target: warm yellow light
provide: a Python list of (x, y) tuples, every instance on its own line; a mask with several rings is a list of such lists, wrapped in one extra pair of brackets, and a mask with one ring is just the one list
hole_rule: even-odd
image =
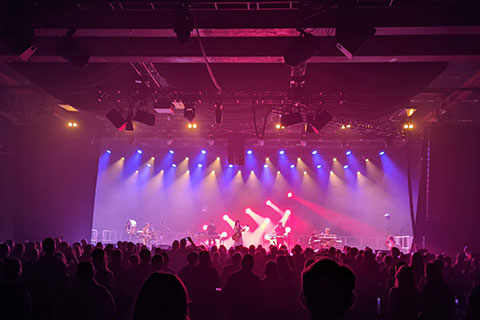
[(189, 173), (190, 171), (191, 170), (186, 170), (186, 173)]
[(151, 157), (151, 160), (155, 160), (155, 157)]
[(361, 174), (360, 171), (357, 171), (357, 175), (360, 175)]
[(409, 125), (405, 123), (403, 127), (404, 129), (408, 129)]
[(414, 127), (414, 125), (413, 124), (409, 124), (409, 129), (413, 129)]
[(193, 127), (192, 123), (188, 123), (187, 126), (187, 128), (191, 129)]
[(193, 125), (194, 130), (195, 129), (197, 128), (197, 124), (195, 122)]
[(351, 126), (352, 125), (348, 124), (347, 123), (346, 128), (351, 128)]
[(299, 157), (298, 156), (297, 161), (301, 161), (301, 158)]
[(215, 172), (215, 170), (212, 170), (211, 173), (214, 174)]
[(78, 125), (75, 121), (73, 124), (73, 127), (78, 127)]
[(277, 175), (280, 174), (280, 171), (277, 171)]
[(138, 174), (139, 172), (139, 170), (137, 170), (134, 172)]
[(281, 124), (276, 124), (275, 127), (277, 129), (281, 129), (282, 125), (281, 127)]
[(186, 157), (185, 160), (188, 161), (189, 159), (189, 157)]
[(163, 168), (160, 172), (160, 173), (164, 173), (164, 172)]
[(220, 157), (217, 157), (217, 161), (220, 161)]
[(268, 157), (264, 160), (267, 162), (270, 160)]
[(304, 171), (303, 174), (306, 175), (307, 173), (307, 171)]
[(333, 174), (335, 173), (332, 171), (330, 171), (331, 176)]
[(417, 110), (418, 109), (412, 108), (409, 108), (405, 109), (405, 111), (407, 115), (407, 117), (409, 117), (413, 115)]
[(72, 122), (68, 122), (67, 126), (68, 125), (70, 127), (74, 126), (73, 125), (73, 123)]
[(251, 174), (254, 174), (254, 171), (252, 169)]
[(414, 128), (414, 124), (412, 123), (405, 123), (403, 126), (404, 129), (406, 130), (410, 130)]
[(368, 162), (369, 161), (368, 157), (366, 160), (365, 158), (365, 162)]
[(337, 161), (337, 158), (333, 158), (333, 161)]
[(347, 126), (343, 125), (342, 124), (341, 129), (346, 129), (346, 127)]

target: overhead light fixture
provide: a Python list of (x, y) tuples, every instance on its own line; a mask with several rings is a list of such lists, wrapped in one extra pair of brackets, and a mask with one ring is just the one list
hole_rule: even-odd
[(304, 63), (314, 55), (318, 48), (317, 40), (312, 34), (301, 32), (300, 36), (294, 41), (290, 47), (288, 47), (283, 56), (284, 62), (288, 65), (292, 67), (297, 67)]
[(154, 126), (155, 124), (155, 115), (141, 110), (137, 110), (135, 114), (134, 120), (141, 123), (151, 126)]
[(73, 36), (76, 31), (75, 29), (70, 29), (65, 35), (58, 38), (57, 43), (57, 53), (62, 57), (73, 64), (83, 68), (88, 64), (91, 54), (89, 49), (79, 44), (73, 37)]
[(190, 35), (193, 30), (194, 26), (193, 20), (193, 16), (187, 7), (183, 7), (175, 11), (174, 22), (174, 30), (180, 43), (184, 44), (188, 42)]
[(303, 122), (303, 118), (301, 113), (299, 112), (293, 112), (295, 113), (286, 114), (282, 115), (280, 121), (282, 126), (286, 127)]
[(184, 110), (184, 118), (191, 122), (194, 120), (195, 116), (195, 108), (192, 106), (186, 106)]
[(223, 104), (219, 103), (215, 104), (215, 121), (217, 124), (221, 124), (223, 119)]
[[(331, 121), (333, 117), (327, 112), (326, 111), (322, 111), (318, 113), (307, 123), (307, 133), (311, 133), (311, 132), (318, 133), (321, 129), (327, 125), (329, 121)], [(309, 131), (310, 128), (310, 132)]]
[(126, 126), (127, 122), (123, 117), (121, 113), (116, 109), (113, 109), (106, 114), (106, 118), (120, 131), (124, 130)]

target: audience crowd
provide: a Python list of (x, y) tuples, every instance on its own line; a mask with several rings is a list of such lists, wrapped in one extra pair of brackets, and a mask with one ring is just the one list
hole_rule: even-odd
[(315, 250), (297, 245), (290, 251), (284, 246), (265, 248), (258, 246), (228, 248), (224, 246), (207, 248), (195, 245), (190, 238), (174, 241), (170, 248), (151, 248), (130, 242), (119, 242), (115, 244), (88, 244), (85, 240), (71, 244), (60, 239), (47, 238), (41, 243), (34, 242), (18, 243), (11, 241), (0, 243), (0, 319), (98, 319), (141, 320), (145, 319), (186, 320), (261, 320), (318, 319), (331, 320), (350, 319), (421, 320), (480, 319), (480, 256), (465, 250), (453, 258), (443, 254), (432, 254), (424, 249), (408, 255), (396, 249), (375, 252), (369, 248), (362, 250), (350, 247)]

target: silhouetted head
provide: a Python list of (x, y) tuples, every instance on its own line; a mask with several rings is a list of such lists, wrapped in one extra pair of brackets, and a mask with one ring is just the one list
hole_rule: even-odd
[(433, 262), (426, 264), (425, 270), (426, 280), (429, 284), (436, 283), (442, 283), (443, 281), (442, 272), (441, 268), (437, 263)]
[(154, 255), (151, 260), (152, 264), (152, 267), (156, 270), (161, 270), (163, 266), (164, 262), (162, 255)]
[(204, 250), (199, 253), (198, 258), (199, 264), (204, 265), (210, 265), (210, 255), (208, 251)]
[(400, 267), (396, 273), (395, 277), (396, 279), (396, 285), (397, 287), (406, 288), (411, 288), (415, 287), (415, 282), (413, 270), (412, 268), (406, 265), (404, 265)]
[(116, 264), (120, 264), (122, 260), (122, 251), (119, 249), (115, 249), (112, 251), (111, 258), (112, 262)]
[(106, 263), (105, 252), (103, 249), (97, 248), (93, 250), (92, 255), (92, 261), (94, 265), (98, 268), (98, 267), (103, 265)]
[(172, 243), (172, 247), (173, 251), (177, 250), (180, 244), (178, 240), (174, 240)]
[(93, 281), (93, 267), (91, 263), (87, 261), (88, 262), (80, 262), (77, 267), (77, 269), (76, 278), (78, 282), (84, 282)]
[(50, 238), (47, 238), (42, 241), (42, 247), (44, 252), (46, 256), (53, 256), (55, 252), (56, 247), (54, 239)]
[(182, 249), (186, 247), (187, 244), (187, 240), (184, 238), (180, 240), (180, 248), (182, 248)]
[(188, 318), (188, 310), (187, 306), (188, 298), (187, 292), (183, 284), (179, 278), (174, 275), (165, 273), (153, 272), (143, 284), (139, 292), (135, 303), (133, 315), (133, 320), (150, 320), (154, 319), (177, 320), (184, 320)]
[(20, 276), (22, 269), (20, 260), (19, 260), (15, 258), (10, 258), (12, 259), (5, 259), (5, 260), (2, 265), (2, 269), (5, 279), (12, 281), (16, 280)]
[(187, 260), (188, 264), (192, 266), (195, 265), (198, 259), (198, 254), (195, 252), (190, 252), (187, 256)]
[(254, 264), (254, 259), (252, 255), (248, 254), (244, 256), (241, 263), (243, 271), (244, 270), (250, 270), (253, 268)]
[(151, 256), (151, 254), (150, 250), (146, 249), (142, 249), (140, 252), (139, 257), (140, 255), (140, 262), (143, 264), (149, 264)]
[(272, 277), (274, 278), (278, 277), (278, 269), (276, 264), (274, 261), (270, 261), (266, 263), (265, 268), (265, 275), (270, 278)]
[(342, 266), (330, 259), (322, 259), (309, 266), (302, 276), (302, 302), (310, 311), (313, 319), (341, 319), (345, 313), (353, 304), (355, 299), (355, 295), (353, 291), (355, 286), (355, 277), (353, 273), (349, 268)]
[(241, 253), (237, 252), (233, 254), (232, 259), (232, 264), (235, 265), (240, 265), (241, 259), (242, 261), (242, 257)]
[(10, 247), (5, 243), (0, 243), (0, 259), (4, 259), (4, 258), (8, 257), (10, 251)]

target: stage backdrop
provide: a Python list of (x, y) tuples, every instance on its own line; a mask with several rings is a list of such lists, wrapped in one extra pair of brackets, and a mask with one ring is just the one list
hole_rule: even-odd
[[(347, 155), (345, 150), (327, 153), (319, 150), (317, 154), (312, 154), (313, 149), (304, 148), (287, 151), (281, 156), (278, 149), (263, 148), (246, 155), (245, 167), (228, 166), (225, 147), (205, 147), (206, 154), (201, 153), (202, 148), (173, 148), (128, 145), (117, 141), (105, 141), (100, 151), (93, 226), (100, 232), (104, 230), (123, 231), (128, 218), (136, 220), (141, 228), (148, 221), (158, 228), (163, 224), (173, 231), (193, 233), (198, 231), (212, 219), (220, 232), (224, 231), (231, 235), (230, 219), (239, 219), (243, 225), (250, 225), (250, 240), (254, 241), (271, 231), (279, 220), (283, 218), (287, 209), (291, 211), (286, 224), (291, 227), (293, 234), (308, 234), (329, 227), (333, 233), (342, 235), (385, 237), (389, 233), (397, 235), (411, 233), (406, 172), (406, 147), (389, 148), (380, 156), (380, 150), (363, 151), (352, 149), (352, 153)], [(418, 184), (416, 177), (419, 167), (419, 162), (417, 157), (413, 168), (414, 186)], [(246, 208), (254, 212), (247, 215)], [(387, 212), (391, 220), (384, 219)], [(291, 199), (286, 195), (292, 191)], [(271, 205), (266, 204), (267, 199), (271, 201)], [(417, 195), (414, 187), (414, 200)]]

